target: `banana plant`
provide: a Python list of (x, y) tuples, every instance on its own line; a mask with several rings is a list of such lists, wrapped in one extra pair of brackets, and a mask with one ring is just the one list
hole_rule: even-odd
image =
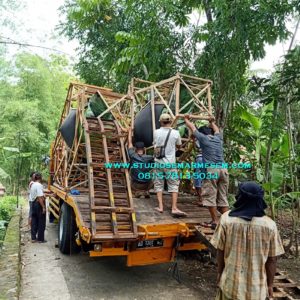
[[(262, 184), (266, 193), (266, 200), (270, 205), (272, 217), (275, 217), (275, 207), (282, 198), (278, 198), (278, 194), (280, 191), (284, 180), (288, 175), (286, 174), (284, 162), (288, 155), (288, 137), (283, 128), (277, 128), (274, 136), (273, 101), (260, 109), (260, 113), (258, 116), (248, 110), (242, 110), (240, 114), (240, 118), (248, 123), (249, 127), (248, 129), (249, 135), (253, 137), (255, 149), (254, 153), (256, 177), (257, 181)], [(268, 168), (265, 168), (267, 163), (270, 164)], [(272, 154), (269, 158), (268, 151)], [(267, 174), (265, 171), (267, 169)]]

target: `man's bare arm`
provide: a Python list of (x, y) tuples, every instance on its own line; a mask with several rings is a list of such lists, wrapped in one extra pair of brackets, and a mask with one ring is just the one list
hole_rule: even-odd
[(189, 119), (189, 115), (185, 115), (184, 120), (186, 124), (190, 129), (193, 133), (194, 131), (198, 129), (196, 127)]
[(218, 127), (214, 122), (210, 122), (210, 126), (213, 130), (215, 134), (218, 133), (220, 133), (220, 131)]
[(131, 126), (128, 130), (128, 148), (132, 148), (133, 147), (132, 140), (132, 131)]
[(217, 249), (217, 273), (218, 271), (217, 280), (218, 285), (220, 280), (220, 279), (224, 269), (225, 265), (224, 255), (224, 251), (220, 250), (221, 249)]
[(45, 189), (44, 188), (43, 192), (45, 195), (45, 197), (55, 197), (55, 193), (52, 192), (52, 191)]
[(267, 283), (268, 287), (269, 297), (273, 297), (273, 284), (275, 273), (276, 273), (277, 257), (268, 257), (268, 258), (265, 265), (267, 278)]
[(43, 214), (46, 210), (45, 201), (45, 197), (43, 196), (39, 196), (41, 197), (37, 197), (37, 200), (42, 207), (43, 211)]

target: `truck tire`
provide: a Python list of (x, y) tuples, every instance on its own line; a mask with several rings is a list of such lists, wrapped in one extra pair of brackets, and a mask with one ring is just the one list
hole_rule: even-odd
[(60, 210), (59, 222), (58, 229), (58, 243), (60, 251), (64, 254), (75, 254), (80, 252), (81, 248), (81, 247), (77, 245), (75, 235), (78, 229), (76, 224), (75, 217), (72, 207), (68, 205), (68, 204), (64, 202), (61, 207)]

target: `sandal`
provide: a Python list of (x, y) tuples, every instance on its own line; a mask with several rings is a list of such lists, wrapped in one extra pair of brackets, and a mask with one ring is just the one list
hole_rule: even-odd
[(163, 213), (163, 210), (160, 210), (159, 207), (155, 207), (154, 210), (160, 213)]
[(213, 221), (209, 222), (205, 222), (200, 225), (206, 228), (212, 228), (210, 229), (215, 230), (217, 226), (217, 223), (215, 223)]

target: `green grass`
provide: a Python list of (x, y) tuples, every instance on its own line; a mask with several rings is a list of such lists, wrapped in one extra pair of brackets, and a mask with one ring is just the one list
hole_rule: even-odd
[[(7, 223), (9, 222), (12, 216), (16, 209), (17, 203), (17, 197), (15, 196), (5, 196), (0, 198), (0, 248), (1, 246), (5, 236), (6, 228)], [(24, 203), (25, 199), (21, 198), (19, 198), (19, 205), (21, 205)]]

